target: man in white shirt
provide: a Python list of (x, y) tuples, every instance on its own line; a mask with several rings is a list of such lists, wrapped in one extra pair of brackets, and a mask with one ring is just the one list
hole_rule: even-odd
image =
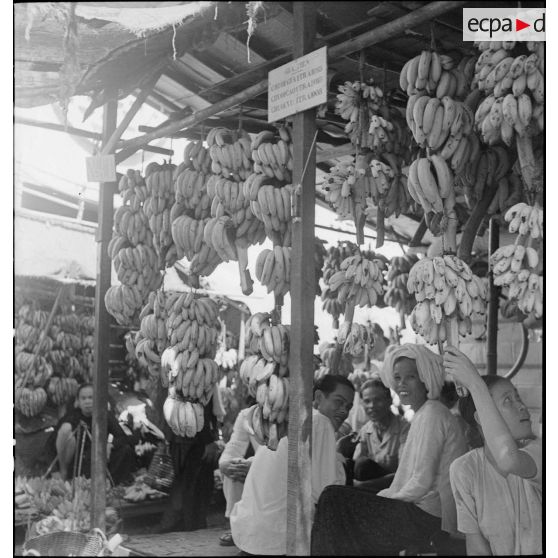
[[(234, 507), (230, 516), (232, 535), (236, 546), (246, 553), (260, 555), (286, 555), (287, 491), (287, 470), (288, 442), (285, 436), (280, 441), (276, 451), (271, 451), (265, 445), (258, 449), (245, 481), (242, 498)], [(353, 403), (354, 388), (348, 379), (342, 376), (326, 375), (317, 382), (314, 388), (314, 398), (315, 406), (312, 417), (312, 502), (316, 504), (322, 491), (326, 486), (334, 484), (345, 484), (345, 475), (342, 456), (336, 452), (335, 432), (346, 419)]]

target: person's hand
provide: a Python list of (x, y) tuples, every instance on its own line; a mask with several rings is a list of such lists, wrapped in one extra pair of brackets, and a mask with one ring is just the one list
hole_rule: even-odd
[(251, 465), (251, 461), (242, 459), (237, 459), (232, 461), (226, 462), (221, 464), (220, 467), (222, 474), (232, 479), (240, 482), (244, 482)]
[(480, 375), (475, 366), (467, 356), (456, 348), (452, 346), (447, 346), (444, 352), (443, 358), (443, 362), (446, 373), (452, 376), (455, 381), (469, 390), (476, 385), (480, 378)]
[(342, 437), (337, 441), (336, 446), (337, 452), (342, 453), (340, 454), (347, 458), (352, 458), (355, 450), (358, 443), (358, 435), (353, 432)]

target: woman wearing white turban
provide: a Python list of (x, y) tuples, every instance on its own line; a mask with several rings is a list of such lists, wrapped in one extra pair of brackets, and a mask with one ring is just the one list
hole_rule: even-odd
[(438, 399), (444, 380), (443, 359), (424, 346), (407, 344), (390, 347), (386, 353), (381, 379), (399, 395), (402, 403), (412, 407), (414, 415), (398, 468), (391, 486), (376, 495), (359, 488), (338, 486), (326, 487), (319, 501), (312, 532), (312, 555), (385, 555), (396, 554), (408, 547), (425, 543), (441, 530), (451, 533), (456, 533), (456, 511), (449, 479), (449, 465), (467, 451), (465, 437), (457, 420)]

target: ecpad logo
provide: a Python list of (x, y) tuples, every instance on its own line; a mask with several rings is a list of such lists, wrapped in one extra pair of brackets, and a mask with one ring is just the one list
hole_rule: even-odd
[(507, 8), (463, 8), (463, 41), (545, 41), (545, 9), (529, 9), (531, 10)]

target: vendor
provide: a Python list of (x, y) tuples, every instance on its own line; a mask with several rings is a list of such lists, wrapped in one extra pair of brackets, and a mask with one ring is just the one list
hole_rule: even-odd
[(220, 451), (218, 440), (217, 422), (213, 410), (213, 399), (204, 408), (204, 428), (192, 438), (179, 436), (171, 432), (168, 426), (164, 425), (166, 436), (170, 441), (169, 447), (173, 462), (175, 476), (170, 491), (169, 503), (159, 523), (151, 528), (150, 532), (156, 534), (174, 531), (190, 531), (207, 528), (207, 512), (213, 488), (213, 472), (217, 468)]
[[(287, 437), (282, 437), (275, 452), (264, 446), (259, 448), (246, 478), (242, 498), (235, 506), (230, 517), (233, 541), (242, 551), (258, 555), (286, 555), (287, 491), (288, 448)], [(345, 483), (345, 475), (342, 462), (342, 456), (336, 452), (335, 432), (346, 418), (353, 402), (354, 388), (344, 376), (326, 375), (316, 383), (314, 390), (314, 399), (317, 408), (313, 409), (312, 418), (312, 507), (313, 509), (323, 489), (328, 485)]]
[[(219, 469), (223, 476), (223, 491), (226, 502), (225, 518), (229, 518), (234, 505), (241, 500), (246, 477), (253, 461), (256, 452), (260, 445), (256, 439), (254, 433), (248, 430), (247, 418), (250, 412), (250, 407), (240, 411), (235, 421), (231, 437), (227, 443), (219, 459)], [(220, 544), (224, 546), (234, 545), (231, 532), (229, 531), (220, 536)]]
[(369, 420), (361, 429), (358, 437), (350, 434), (339, 440), (338, 445), (339, 451), (353, 462), (354, 480), (362, 485), (379, 490), (388, 487), (398, 466), (399, 461), (409, 429), (409, 424), (402, 416), (394, 414), (391, 409), (392, 401), (390, 389), (384, 385), (379, 375), (373, 375), (370, 379), (363, 383), (360, 390), (361, 400), (367, 416)]
[(464, 418), (481, 436), (481, 445), (458, 459), (450, 467), (450, 477), (457, 507), (458, 530), (466, 535), (467, 555), (542, 555), (542, 443), (533, 435), (529, 412), (519, 396), (517, 390), (509, 380), (495, 375), (481, 377), (473, 364), (462, 352), (448, 346), (444, 358), (445, 368), (469, 391), (469, 395), (460, 401), (460, 409)]
[[(78, 389), (75, 409), (66, 414), (59, 422), (55, 430), (55, 441), (60, 473), (63, 479), (73, 478), (74, 473), (90, 478), (91, 472), (91, 441), (94, 392), (92, 384), (83, 384)], [(112, 440), (108, 447), (107, 454), (109, 471), (114, 483), (119, 484), (131, 481), (135, 463), (135, 454), (133, 448), (133, 440), (126, 436), (113, 414), (109, 411), (107, 415), (107, 433)]]
[(398, 395), (404, 405), (410, 405), (415, 412), (396, 473), (390, 487), (374, 494), (356, 487), (329, 486), (324, 490), (319, 501), (312, 533), (311, 549), (313, 555), (386, 555), (397, 554), (407, 547), (426, 543), (441, 530), (452, 533), (456, 531), (456, 511), (449, 480), (450, 463), (467, 451), (465, 438), (454, 416), (438, 399), (444, 378), (443, 359), (424, 346), (407, 344), (387, 349), (382, 378)]

